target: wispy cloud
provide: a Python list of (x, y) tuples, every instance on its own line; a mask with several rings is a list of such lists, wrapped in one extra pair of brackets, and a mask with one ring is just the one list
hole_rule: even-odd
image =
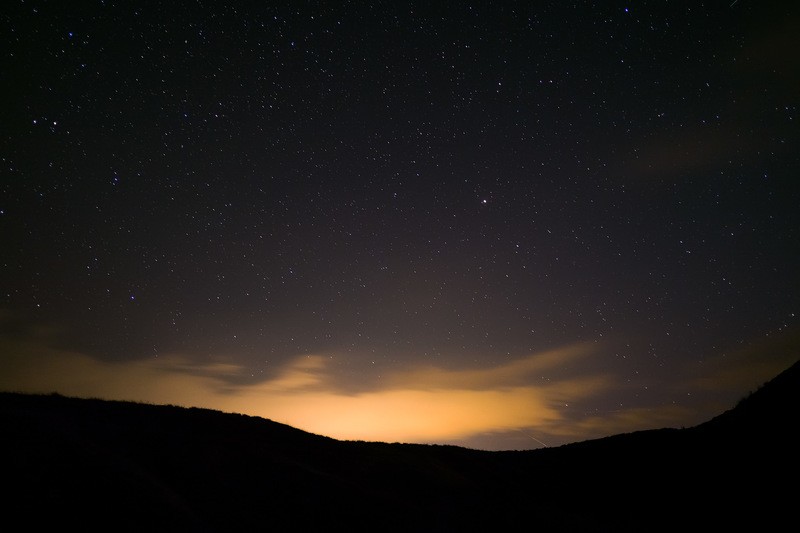
[(317, 433), (343, 439), (425, 442), (464, 438), (472, 434), (557, 423), (561, 416), (555, 405), (568, 401), (590, 397), (613, 385), (610, 380), (601, 376), (581, 376), (533, 385), (536, 375), (587, 355), (590, 350), (585, 346), (572, 346), (515, 360), (489, 368), (453, 369), (421, 366), (400, 371), (386, 377), (381, 388), (359, 393), (345, 392), (329, 369), (330, 359), (320, 355), (301, 356), (291, 361), (274, 377), (260, 383), (232, 386), (227, 378), (244, 370), (235, 364), (214, 362), (202, 365), (178, 355), (123, 362), (103, 362), (83, 354), (50, 348), (34, 343), (18, 342), (5, 346), (0, 384), (3, 389), (30, 392), (58, 392), (68, 395), (205, 407), (266, 417)]
[[(598, 354), (596, 345), (576, 344), (486, 367), (456, 368), (421, 365), (403, 368), (382, 377), (379, 385), (357, 391), (348, 390), (333, 366), (331, 355), (305, 355), (289, 361), (274, 376), (257, 383), (238, 383), (230, 377), (244, 374), (247, 369), (229, 361), (208, 361), (203, 364), (179, 354), (126, 362), (104, 362), (84, 354), (48, 347), (39, 340), (0, 340), (0, 390), (41, 393), (58, 392), (65, 395), (202, 407), (269, 418), (315, 433), (347, 440), (374, 440), (394, 442), (444, 442), (496, 449), (558, 444), (644, 429), (680, 426), (703, 421), (704, 408), (670, 404), (651, 406), (631, 405), (611, 411), (578, 413), (571, 405), (603, 404), (611, 394), (623, 388), (623, 380), (613, 375), (587, 371), (589, 358)], [(754, 357), (741, 354), (735, 357), (737, 365), (721, 360), (681, 385), (697, 394), (738, 385)], [(762, 364), (765, 380), (776, 367), (774, 362)]]

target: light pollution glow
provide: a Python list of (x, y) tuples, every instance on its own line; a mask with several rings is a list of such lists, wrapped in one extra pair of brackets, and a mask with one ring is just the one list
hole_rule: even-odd
[[(236, 384), (230, 378), (245, 371), (235, 364), (216, 363), (200, 365), (183, 356), (175, 355), (124, 362), (104, 362), (79, 353), (47, 348), (34, 342), (5, 342), (0, 360), (0, 390), (36, 393), (58, 392), (63, 395), (199, 407), (263, 417), (318, 434), (344, 440), (435, 443), (453, 443), (469, 446), (474, 436), (515, 432), (527, 437), (523, 447), (534, 448), (546, 443), (552, 445), (643, 429), (680, 426), (692, 415), (687, 408), (669, 404), (656, 409), (636, 407), (598, 414), (588, 413), (577, 417), (566, 408), (571, 402), (590, 401), (622, 386), (620, 380), (610, 375), (576, 375), (542, 382), (535, 378), (592, 355), (593, 345), (579, 344), (514, 360), (489, 368), (448, 369), (434, 366), (406, 368), (384, 377), (378, 389), (354, 392), (339, 384), (330, 368), (331, 356), (309, 355), (295, 358), (273, 377), (258, 383)], [(764, 368), (764, 380), (769, 379), (777, 367)], [(492, 449), (515, 449), (500, 440)], [(718, 413), (705, 410), (700, 417)], [(705, 420), (696, 416), (694, 424)]]

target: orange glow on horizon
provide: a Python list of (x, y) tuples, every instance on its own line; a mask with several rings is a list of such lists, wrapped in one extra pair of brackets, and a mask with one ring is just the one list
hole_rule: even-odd
[[(179, 355), (120, 362), (102, 361), (84, 354), (55, 349), (33, 341), (0, 341), (0, 390), (33, 393), (58, 393), (69, 396), (198, 407), (267, 418), (310, 432), (339, 439), (396, 442), (469, 442), (474, 436), (520, 431), (554, 442), (571, 442), (642, 429), (685, 425), (687, 418), (701, 423), (705, 411), (666, 405), (655, 409), (638, 406), (604, 412), (574, 413), (567, 407), (569, 403), (595, 401), (610, 391), (619, 390), (625, 383), (611, 375), (581, 373), (582, 359), (594, 353), (592, 345), (576, 344), (548, 352), (510, 360), (502, 364), (483, 368), (451, 368), (411, 365), (382, 376), (381, 380), (371, 389), (353, 390), (336, 377), (330, 356), (310, 355), (295, 358), (269, 379), (256, 383), (240, 380), (248, 369), (221, 360), (203, 364)], [(720, 375), (740, 375), (735, 368), (722, 367)], [(697, 373), (694, 381), (702, 386), (703, 380)], [(713, 404), (711, 414), (717, 414), (718, 404)]]
[(235, 365), (219, 363), (200, 365), (177, 355), (127, 362), (103, 362), (82, 354), (48, 349), (32, 345), (17, 345), (9, 352), (17, 355), (5, 359), (7, 368), (0, 380), (2, 389), (45, 393), (55, 391), (65, 395), (201, 407), (262, 417), (291, 425), (307, 431), (340, 439), (412, 442), (431, 442), (463, 438), (475, 434), (554, 424), (562, 417), (553, 404), (570, 398), (591, 395), (609, 385), (598, 377), (567, 381), (536, 387), (525, 383), (525, 377), (587, 354), (587, 347), (575, 346), (511, 361), (501, 365), (483, 369), (448, 369), (436, 367), (412, 367), (387, 376), (380, 389), (350, 394), (327, 371), (329, 358), (317, 355), (297, 357), (272, 378), (257, 384), (233, 385), (226, 377), (235, 376), (243, 370)]

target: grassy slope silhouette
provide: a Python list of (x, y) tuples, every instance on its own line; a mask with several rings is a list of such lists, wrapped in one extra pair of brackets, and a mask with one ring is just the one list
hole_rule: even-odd
[(202, 409), (71, 398), (55, 395), (0, 394), (0, 448), (3, 458), (4, 518), (26, 530), (159, 531), (454, 531), (669, 531), (701, 528), (769, 531), (794, 518), (795, 486), (798, 475), (796, 417), (800, 403), (800, 361), (726, 412), (694, 428), (649, 430), (533, 451), (488, 452), (445, 446), (338, 441), (259, 418)]

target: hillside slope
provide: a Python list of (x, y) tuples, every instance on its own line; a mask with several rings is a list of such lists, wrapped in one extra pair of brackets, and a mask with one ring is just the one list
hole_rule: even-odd
[(349, 531), (664, 531), (689, 527), (777, 529), (777, 525), (794, 518), (792, 488), (798, 475), (796, 421), (800, 392), (800, 362), (764, 386), (733, 409), (695, 428), (651, 430), (528, 452), (484, 452), (457, 447), (336, 441), (263, 419), (208, 410), (47, 396), (0, 393), (0, 445), (7, 496), (3, 504), (3, 516), (29, 530), (78, 528), (96, 531), (318, 531), (345, 528)]

